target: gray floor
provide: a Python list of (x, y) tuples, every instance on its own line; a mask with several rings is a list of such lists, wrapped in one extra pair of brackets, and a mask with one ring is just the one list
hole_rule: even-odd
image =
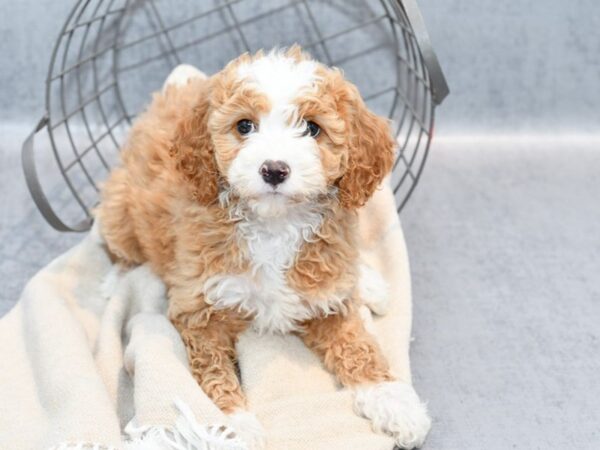
[[(600, 260), (600, 143), (597, 138), (575, 137), (552, 138), (531, 136), (517, 140), (490, 136), (440, 138), (434, 147), (422, 182), (402, 217), (412, 262), (415, 309), (414, 341), (412, 354), (415, 382), (434, 416), (434, 427), (426, 448), (435, 450), (482, 449), (547, 449), (554, 448), (599, 449), (600, 445)], [(26, 280), (38, 269), (81, 237), (55, 233), (43, 222), (29, 198), (19, 167), (18, 145), (25, 133), (3, 130), (0, 149), (0, 316), (12, 306)]]
[(435, 423), (427, 449), (600, 449), (600, 201), (600, 141), (568, 139), (529, 138), (518, 143), (491, 138), (481, 142), (467, 140), (436, 144), (423, 181), (403, 219), (412, 263), (415, 307), (413, 361), (416, 383), (423, 396), (428, 399)]

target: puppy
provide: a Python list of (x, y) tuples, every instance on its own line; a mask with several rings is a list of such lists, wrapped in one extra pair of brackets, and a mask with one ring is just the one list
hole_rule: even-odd
[(168, 284), (169, 316), (186, 346), (193, 375), (208, 397), (250, 431), (259, 427), (245, 410), (246, 402), (235, 369), (235, 345), (238, 335), (250, 326), (263, 333), (296, 333), (343, 385), (355, 389), (355, 405), (359, 413), (371, 419), (376, 430), (392, 434), (400, 447), (411, 448), (421, 445), (430, 426), (426, 410), (409, 384), (396, 381), (373, 336), (366, 331), (359, 313), (359, 262), (357, 244), (357, 209), (365, 203), (391, 169), (396, 146), (387, 121), (369, 112), (355, 87), (344, 79), (341, 71), (318, 64), (296, 46), (288, 50), (241, 56), (212, 77), (194, 76), (194, 70), (186, 66), (183, 80), (176, 80), (155, 96), (148, 110), (138, 118), (122, 151), (122, 165), (114, 170), (104, 187), (97, 217), (110, 251), (125, 264), (148, 264)]

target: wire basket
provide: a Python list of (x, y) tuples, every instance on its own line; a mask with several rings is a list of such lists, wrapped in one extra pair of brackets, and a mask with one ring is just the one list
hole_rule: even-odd
[[(390, 1), (304, 0), (223, 0), (199, 1), (123, 0), (78, 0), (72, 9), (59, 35), (51, 57), (46, 84), (46, 113), (23, 145), (23, 162), (27, 183), (36, 204), (50, 225), (61, 231), (85, 231), (91, 227), (91, 209), (97, 204), (100, 185), (118, 159), (119, 150), (133, 119), (149, 101), (151, 92), (158, 90), (171, 70), (179, 63), (189, 63), (208, 73), (214, 73), (241, 53), (298, 43), (320, 61), (343, 69), (347, 78), (355, 82), (372, 111), (392, 119), (400, 149), (391, 177), (399, 212), (403, 208), (416, 185), (424, 166), (432, 136), (435, 106), (448, 94), (448, 88), (428, 38), (415, 0)], [(47, 197), (36, 168), (34, 153), (34, 134), (46, 129), (56, 166), (46, 159), (42, 175), (57, 169), (64, 182), (53, 188)]]

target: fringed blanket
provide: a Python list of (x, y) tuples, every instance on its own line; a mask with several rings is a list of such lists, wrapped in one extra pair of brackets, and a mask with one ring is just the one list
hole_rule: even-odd
[[(165, 287), (145, 266), (126, 271), (111, 263), (101, 236), (93, 230), (80, 244), (52, 262), (29, 282), (17, 304), (0, 322), (0, 450), (82, 449), (246, 449), (226, 416), (209, 400), (191, 376), (184, 347), (177, 332), (166, 317)], [(269, 449), (278, 450), (365, 450), (392, 450), (393, 438), (372, 432), (369, 422), (353, 413), (351, 392), (341, 389), (315, 356), (295, 336), (259, 336), (250, 330), (240, 340), (238, 346), (241, 377), (251, 408), (265, 427)], [(386, 315), (374, 318), (365, 307), (364, 318), (379, 340), (395, 373), (402, 380), (410, 382), (409, 356), (411, 301), (409, 270), (404, 240), (390, 188), (384, 187), (361, 211), (362, 255), (367, 262), (382, 273), (389, 284), (391, 304)]]

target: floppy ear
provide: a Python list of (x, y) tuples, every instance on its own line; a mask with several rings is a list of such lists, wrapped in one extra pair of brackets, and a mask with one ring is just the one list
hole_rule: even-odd
[(191, 185), (193, 198), (201, 204), (208, 205), (214, 202), (218, 195), (218, 184), (219, 172), (216, 164), (213, 144), (208, 126), (210, 83), (204, 80), (202, 88), (193, 93), (196, 98), (193, 107), (187, 109), (179, 119), (169, 153), (174, 160), (176, 169)]
[(349, 98), (350, 106), (346, 112), (349, 132), (348, 141), (349, 152), (346, 170), (338, 183), (340, 190), (339, 195), (341, 206), (348, 208), (357, 208), (365, 204), (385, 177), (391, 171), (396, 143), (392, 135), (388, 120), (378, 116), (368, 110), (355, 86), (349, 85)]

